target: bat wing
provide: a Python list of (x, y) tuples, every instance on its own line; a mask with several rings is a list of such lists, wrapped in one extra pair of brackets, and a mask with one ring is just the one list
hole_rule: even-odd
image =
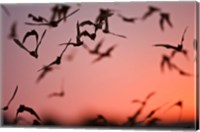
[(161, 30), (163, 31), (164, 29), (164, 20), (161, 16), (160, 22), (159, 22)]
[(38, 33), (34, 30), (31, 31), (26, 33), (24, 37), (22, 42), (24, 43), (26, 39), (30, 36), (35, 36), (36, 38), (36, 42), (38, 42)]
[(180, 44), (183, 44), (185, 34), (188, 28), (188, 25), (184, 30), (184, 31), (181, 38)]
[(92, 63), (95, 63), (99, 61), (104, 57), (100, 55), (99, 57), (92, 61)]
[(40, 119), (40, 117), (38, 115), (32, 108), (26, 107), (25, 110), (36, 117), (39, 121)]
[(28, 52), (30, 52), (19, 40), (14, 38), (15, 39), (13, 39), (16, 44), (21, 48)]
[(153, 46), (159, 47), (163, 47), (169, 49), (175, 49), (176, 50), (178, 48), (169, 44), (156, 44)]
[(18, 86), (16, 86), (15, 90), (11, 98), (8, 103), (8, 106), (14, 98), (18, 90)]
[(156, 94), (156, 92), (154, 91), (150, 93), (146, 96), (146, 100), (150, 99), (152, 96)]
[(48, 23), (33, 23), (25, 22), (26, 25), (37, 26), (49, 26), (50, 25), (48, 21)]

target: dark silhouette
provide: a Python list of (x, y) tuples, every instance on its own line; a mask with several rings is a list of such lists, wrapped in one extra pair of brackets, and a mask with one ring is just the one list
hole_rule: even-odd
[[(50, 20), (51, 21), (55, 21), (57, 15), (57, 18), (60, 11), (59, 6), (57, 3), (56, 5), (55, 5), (51, 8), (52, 14)], [(58, 19), (60, 19), (59, 17)]]
[(83, 47), (87, 50), (89, 50), (87, 51), (91, 54), (100, 54), (99, 50), (102, 45), (104, 41), (104, 39), (101, 39), (97, 44), (95, 48), (93, 50), (89, 49), (89, 48), (87, 45), (83, 45)]
[(59, 92), (54, 92), (48, 95), (48, 98), (57, 97), (55, 96), (59, 97), (63, 97), (65, 95), (64, 86), (64, 82), (62, 82), (61, 89), (61, 91)]
[(172, 22), (170, 20), (170, 14), (168, 13), (160, 13), (160, 18), (161, 16), (160, 21), (160, 27), (163, 32), (164, 30), (164, 23), (166, 23), (171, 27), (173, 27)]
[(37, 43), (35, 50), (30, 52), (30, 56), (31, 55), (36, 58), (38, 58), (38, 50), (44, 37), (44, 35), (45, 35), (47, 30), (45, 30), (42, 35), (40, 39), (39, 43)]
[(39, 121), (40, 119), (40, 118), (35, 111), (31, 108), (24, 105), (20, 105), (18, 109), (17, 108), (16, 118), (17, 118), (19, 113), (23, 113), (25, 111), (29, 112), (30, 114), (35, 116)]
[(135, 23), (136, 19), (137, 20), (139, 19), (137, 17), (129, 18), (126, 17), (120, 14), (117, 15), (125, 22), (134, 23)]
[(35, 36), (36, 40), (36, 43), (38, 43), (38, 35), (37, 31), (33, 30), (31, 30), (31, 31), (26, 33), (24, 36), (22, 43), (25, 43), (26, 39), (31, 36)]
[(183, 106), (183, 100), (182, 102), (181, 100), (177, 102), (172, 105), (167, 109), (163, 112), (166, 112), (170, 110), (170, 109), (176, 106), (180, 107), (180, 111), (178, 120), (180, 121), (181, 119)]
[[(95, 21), (95, 23), (100, 24), (98, 23), (103, 23), (103, 21), (104, 21), (110, 17), (114, 14), (113, 11), (115, 10), (107, 9), (100, 8), (99, 12), (100, 10), (100, 12)], [(108, 23), (107, 22), (107, 24), (108, 24)]]
[(165, 103), (154, 109), (150, 111), (150, 113), (144, 118), (143, 122), (148, 119), (152, 117), (154, 115), (156, 115), (154, 114), (166, 105), (169, 104), (167, 103), (169, 102)]
[(111, 47), (107, 49), (108, 50), (102, 53), (97, 54), (100, 56), (98, 57), (91, 63), (95, 63), (106, 57), (110, 57), (111, 55), (112, 50), (113, 51), (116, 46), (117, 45), (115, 45), (111, 46)]
[[(15, 38), (13, 39), (16, 44), (21, 48), (25, 50), (27, 52), (32, 56), (37, 59), (38, 57), (38, 49), (41, 44), (42, 41), (45, 34), (46, 34), (46, 30), (45, 30), (42, 35), (39, 44), (38, 42), (36, 42), (37, 44), (35, 50), (31, 51), (26, 48), (23, 43), (22, 43), (17, 39)], [(32, 31), (27, 33), (24, 38), (24, 42), (26, 40), (27, 36), (29, 36), (33, 34), (33, 35), (37, 34), (36, 37), (37, 35), (36, 40), (37, 41), (38, 37), (38, 36), (37, 32), (33, 30), (33, 33)]]
[(14, 98), (18, 90), (18, 86), (16, 86), (15, 90), (11, 98), (6, 106), (1, 109), (5, 111), (8, 110), (10, 104)]
[[(68, 12), (68, 11), (71, 7), (68, 5), (61, 5), (61, 8), (59, 14), (59, 18), (61, 18), (61, 15), (66, 16)], [(64, 22), (68, 19), (64, 18)]]
[(38, 70), (39, 71), (43, 70), (42, 71), (42, 72), (38, 77), (36, 81), (38, 84), (42, 78), (43, 79), (48, 72), (53, 71), (53, 67), (47, 66), (42, 66), (44, 67)]
[(31, 52), (16, 38), (13, 39), (13, 40), (19, 47), (23, 49), (29, 53)]
[(91, 40), (95, 40), (96, 36), (96, 33), (91, 33), (91, 34), (86, 30), (85, 30), (81, 32), (79, 37), (86, 36), (90, 38)]
[(13, 24), (12, 24), (10, 29), (10, 33), (8, 37), (11, 39), (18, 37), (17, 36), (17, 22), (15, 22), (17, 21), (13, 22)]
[(132, 103), (141, 103), (142, 105), (146, 105), (147, 101), (154, 95), (157, 93), (154, 91), (150, 93), (149, 93), (144, 100), (145, 101), (141, 101), (137, 99), (132, 100)]
[(54, 28), (58, 26), (59, 23), (63, 20), (65, 20), (72, 15), (79, 11), (79, 9), (78, 9), (74, 11), (68, 15), (61, 18), (57, 20), (52, 20), (46, 23), (33, 23), (25, 22), (26, 25), (30, 25), (41, 26), (45, 26), (54, 27)]
[(171, 69), (172, 71), (172, 67), (171, 58), (169, 56), (165, 55), (163, 55), (162, 58), (162, 60), (160, 64), (160, 68), (162, 72), (164, 72), (164, 68), (166, 64), (167, 65), (170, 71)]
[(9, 11), (5, 5), (1, 5), (1, 7), (8, 17), (9, 15), (10, 17), (10, 12)]
[(161, 9), (153, 6), (149, 6), (148, 9), (148, 11), (143, 15), (142, 20), (145, 20), (149, 17), (155, 13), (160, 11)]
[[(60, 65), (61, 63), (61, 61), (62, 57), (68, 46), (69, 45), (65, 45), (65, 47), (59, 56), (57, 56), (57, 58), (52, 62), (48, 65), (46, 66), (49, 67), (53, 65)], [(70, 43), (71, 39), (70, 39), (68, 43)]]
[(142, 112), (145, 106), (145, 104), (142, 104), (140, 108), (136, 111), (134, 115), (128, 118), (128, 123), (127, 121), (126, 125), (133, 126), (137, 124), (138, 124), (137, 119), (138, 117)]
[(175, 46), (168, 44), (156, 44), (153, 46), (159, 47), (163, 47), (168, 49), (172, 49), (180, 52), (180, 50), (181, 52), (183, 48), (184, 36), (186, 32), (188, 27), (186, 27), (181, 38), (181, 39), (180, 43), (176, 46)]
[(37, 17), (30, 13), (28, 14), (28, 18), (32, 18), (33, 21), (43, 23), (43, 22), (47, 22), (49, 21), (45, 18), (41, 16), (39, 16)]
[(191, 74), (186, 72), (174, 64), (170, 65), (172, 66), (172, 68), (178, 71), (180, 75), (185, 76), (194, 76)]

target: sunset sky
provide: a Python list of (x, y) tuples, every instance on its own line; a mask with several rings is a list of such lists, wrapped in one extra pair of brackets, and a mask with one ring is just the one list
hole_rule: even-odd
[[(46, 26), (31, 26), (23, 24), (32, 20), (27, 17), (28, 13), (42, 16), (48, 19), (51, 17), (51, 8), (55, 4), (18, 4), (6, 5), (11, 14), (9, 18), (3, 11), (2, 14), (2, 64), (3, 69), (2, 92), (2, 107), (7, 104), (13, 93), (17, 84), (19, 88), (15, 98), (9, 107), (9, 110), (2, 113), (8, 116), (11, 121), (15, 118), (16, 111), (20, 104), (24, 104), (33, 108), (43, 120), (47, 117), (51, 118), (62, 124), (69, 125), (79, 125), (87, 116), (94, 117), (98, 114), (102, 114), (109, 120), (115, 120), (120, 124), (126, 121), (141, 105), (130, 102), (134, 99), (144, 99), (151, 91), (156, 91), (156, 95), (151, 98), (138, 120), (142, 120), (151, 110), (167, 102), (169, 102), (166, 106), (155, 114), (155, 116), (161, 118), (163, 123), (170, 122), (177, 122), (179, 111), (177, 106), (165, 113), (163, 113), (168, 107), (179, 100), (183, 100), (183, 110), (182, 121), (194, 121), (196, 114), (196, 73), (194, 57), (193, 41), (196, 39), (196, 2), (132, 2), (130, 3), (81, 3), (81, 6), (74, 3), (65, 3), (71, 6), (69, 13), (79, 8), (81, 9), (75, 14), (67, 19), (67, 22), (61, 22), (57, 28), (50, 28)], [(40, 73), (36, 71), (50, 63), (60, 54), (64, 47), (57, 44), (67, 42), (71, 37), (73, 42), (76, 40), (76, 25), (77, 21), (81, 22), (85, 20), (95, 21), (100, 8), (107, 8), (116, 10), (113, 16), (109, 18), (110, 31), (127, 36), (127, 38), (122, 38), (108, 34), (104, 34), (98, 30), (95, 42), (86, 37), (82, 38), (88, 47), (93, 48), (101, 39), (105, 39), (100, 51), (104, 51), (111, 46), (115, 44), (117, 45), (111, 54), (111, 58), (106, 58), (96, 63), (92, 64), (92, 62), (97, 56), (91, 55), (82, 47), (77, 47), (69, 46), (64, 55), (61, 64), (54, 70), (46, 75), (42, 81), (36, 84), (36, 80)], [(35, 59), (23, 50), (8, 38), (13, 21), (17, 21), (17, 33), (19, 40), (22, 40), (25, 33), (34, 29), (38, 32), (39, 38), (44, 30), (48, 29), (39, 49), (39, 58)], [(152, 46), (158, 43), (168, 43), (176, 46), (180, 41), (184, 30), (188, 25), (188, 29), (185, 34), (184, 49), (188, 50), (189, 61), (181, 54), (177, 54), (171, 61), (187, 72), (194, 75), (190, 77), (182, 76), (175, 70), (170, 71), (166, 68), (163, 74), (160, 69), (160, 64), (163, 54), (170, 55), (172, 50)], [(144, 21), (139, 20), (134, 23), (127, 23), (123, 21), (117, 15), (117, 11), (127, 17), (136, 17), (141, 18), (148, 9), (149, 5), (155, 6), (161, 8), (162, 12), (170, 13), (170, 18), (173, 24), (172, 28), (165, 24), (165, 31), (161, 30), (159, 24), (160, 17), (159, 13), (155, 13)], [(53, 98), (46, 97), (53, 92), (59, 92), (62, 85), (64, 82), (65, 96), (61, 98), (57, 97)], [(30, 49), (35, 48), (35, 38), (31, 37), (26, 40), (25, 45)], [(75, 54), (73, 61), (67, 61), (66, 56), (75, 50)], [(28, 114), (24, 113), (19, 115), (31, 121), (34, 118)], [(93, 27), (85, 26), (80, 29), (93, 32)]]

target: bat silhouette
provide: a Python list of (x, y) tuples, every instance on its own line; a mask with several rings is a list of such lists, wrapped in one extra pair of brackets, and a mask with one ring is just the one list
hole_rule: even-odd
[(44, 31), (39, 42), (40, 43), (37, 43), (35, 50), (30, 52), (30, 53), (33, 57), (38, 58), (39, 54), (38, 56), (38, 50), (45, 35), (47, 30), (44, 30)]
[(16, 38), (13, 39), (13, 40), (19, 47), (23, 49), (29, 53), (31, 52)]
[(173, 27), (172, 23), (170, 19), (170, 14), (168, 13), (161, 13), (160, 16), (161, 17), (160, 20), (160, 27), (163, 32), (164, 30), (164, 23), (166, 23), (171, 27)]
[(87, 45), (83, 45), (83, 47), (87, 50), (89, 50), (87, 51), (91, 54), (100, 54), (99, 50), (102, 45), (104, 41), (104, 39), (101, 39), (97, 44), (95, 48), (93, 50), (89, 49), (89, 48)]
[(1, 7), (8, 17), (9, 15), (10, 17), (10, 12), (9, 11), (5, 5), (1, 5)]
[[(62, 57), (68, 46), (69, 45), (65, 45), (65, 47), (59, 56), (57, 56), (57, 58), (52, 62), (48, 65), (47, 66), (47, 67), (51, 67), (53, 65), (60, 65), (61, 63), (61, 61)], [(70, 43), (71, 39), (70, 39), (68, 43)]]
[[(60, 9), (59, 5), (58, 4), (54, 5), (51, 9), (52, 13), (50, 20), (50, 21), (54, 21), (56, 19), (56, 15), (58, 18), (58, 16)], [(60, 19), (59, 17), (58, 19)]]
[(17, 118), (19, 113), (23, 113), (25, 111), (31, 114), (32, 115), (34, 115), (39, 121), (40, 119), (40, 118), (35, 111), (31, 108), (24, 105), (21, 105), (21, 103), (18, 109), (17, 108), (16, 118)]
[(59, 97), (63, 97), (65, 95), (64, 88), (64, 82), (62, 82), (61, 91), (59, 92), (54, 92), (48, 95), (48, 98), (57, 97), (55, 96)]
[[(66, 16), (68, 12), (68, 11), (71, 7), (68, 5), (61, 5), (61, 8), (58, 15), (59, 15), (59, 18), (61, 18), (61, 15)], [(64, 22), (68, 19), (64, 18)]]
[(177, 66), (178, 65), (172, 64), (172, 68), (178, 71), (180, 75), (185, 76), (194, 76), (191, 74), (186, 72)]
[(156, 115), (154, 114), (166, 105), (169, 104), (167, 103), (169, 102), (165, 103), (154, 109), (150, 111), (150, 113), (144, 118), (143, 122), (148, 119), (152, 117), (154, 115)]
[(178, 118), (180, 122), (181, 119), (183, 106), (183, 101), (179, 100), (181, 101), (178, 101), (170, 106), (169, 108), (164, 111), (165, 112), (169, 111), (171, 109), (176, 106), (180, 107), (180, 109), (179, 118)]
[(10, 29), (10, 33), (8, 37), (11, 39), (18, 37), (17, 36), (17, 30), (16, 32), (17, 28), (17, 22), (13, 22), (13, 24), (12, 24)]
[(138, 117), (142, 112), (145, 106), (145, 104), (142, 104), (140, 108), (139, 106), (139, 109), (135, 112), (133, 116), (129, 117), (128, 116), (128, 121), (123, 125), (133, 126), (137, 124), (139, 122), (136, 121)]
[(33, 30), (32, 30), (28, 32), (24, 35), (24, 37), (22, 43), (25, 43), (26, 39), (31, 36), (35, 36), (36, 39), (36, 43), (38, 43), (38, 35), (37, 31)]
[(100, 8), (99, 12), (100, 10), (100, 12), (95, 21), (95, 23), (101, 23), (107, 19), (107, 18), (112, 16), (114, 14), (113, 11), (115, 10), (107, 9)]
[[(14, 38), (13, 40), (19, 47), (23, 49), (27, 52), (32, 56), (37, 59), (38, 57), (38, 49), (41, 44), (42, 41), (45, 34), (46, 34), (46, 30), (45, 30), (42, 35), (39, 43), (37, 43), (35, 50), (31, 51), (26, 48), (23, 44), (24, 43), (21, 43), (18, 39)], [(25, 36), (26, 36), (26, 35), (25, 34)]]
[(131, 18), (128, 18), (120, 14), (117, 15), (125, 22), (134, 23), (135, 23), (136, 19), (137, 20), (139, 19), (135, 17)]
[(49, 21), (45, 18), (41, 16), (39, 16), (37, 17), (30, 13), (28, 14), (28, 18), (32, 18), (33, 21), (43, 23), (43, 22), (47, 22)]
[(5, 107), (1, 108), (5, 111), (8, 110), (10, 104), (14, 98), (18, 90), (18, 86), (16, 86), (15, 90), (11, 98)]
[(99, 57), (98, 57), (91, 63), (95, 63), (106, 57), (110, 57), (111, 55), (112, 50), (113, 51), (116, 46), (117, 45), (115, 45), (111, 46), (111, 47), (107, 49), (108, 50), (102, 53), (99, 53)]
[(172, 49), (180, 52), (183, 48), (184, 36), (186, 32), (188, 27), (186, 27), (182, 35), (180, 43), (176, 46), (175, 46), (168, 44), (156, 44), (153, 46), (159, 47), (163, 47), (168, 49)]
[(46, 23), (33, 23), (25, 22), (26, 25), (40, 26), (46, 26), (53, 27), (53, 28), (57, 27), (62, 20), (66, 19), (72, 15), (79, 11), (79, 9), (78, 9), (74, 11), (68, 15), (61, 18), (57, 20), (52, 20)]
[(153, 6), (149, 6), (148, 9), (148, 11), (143, 15), (142, 20), (145, 20), (149, 17), (155, 13), (160, 11), (161, 9)]
[(96, 33), (91, 33), (91, 34), (86, 30), (85, 30), (81, 32), (79, 36), (81, 39), (82, 36), (86, 36), (90, 38), (91, 40), (95, 40), (96, 36)]
[(166, 64), (167, 65), (170, 71), (171, 69), (172, 71), (171, 57), (167, 56), (168, 55), (163, 55), (162, 58), (162, 60), (160, 64), (160, 68), (162, 72), (164, 72), (164, 68)]
[(141, 101), (137, 99), (132, 100), (132, 103), (141, 103), (142, 105), (146, 105), (147, 101), (153, 96), (157, 93), (154, 91), (152, 92), (150, 92), (146, 97), (144, 100), (145, 101)]
[(42, 66), (44, 67), (40, 69), (37, 71), (42, 71), (40, 75), (38, 77), (36, 81), (38, 84), (42, 78), (43, 79), (48, 72), (53, 71), (54, 68), (49, 66)]

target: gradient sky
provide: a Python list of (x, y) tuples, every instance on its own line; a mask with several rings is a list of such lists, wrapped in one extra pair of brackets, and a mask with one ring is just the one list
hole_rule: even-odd
[[(170, 102), (167, 106), (157, 113), (156, 116), (161, 118), (165, 122), (176, 122), (178, 118), (179, 108), (174, 108), (163, 115), (163, 111), (176, 101), (183, 100), (183, 112), (182, 121), (192, 121), (195, 119), (196, 101), (196, 75), (194, 58), (193, 41), (196, 37), (196, 2), (133, 2), (131, 3), (82, 3), (80, 7), (76, 4), (66, 3), (73, 7), (68, 11), (71, 12), (79, 7), (81, 10), (69, 18), (66, 23), (61, 22), (58, 28), (50, 28), (43, 26), (28, 26), (23, 23), (32, 21), (27, 18), (27, 14), (30, 13), (50, 18), (51, 14), (50, 9), (54, 4), (24, 4), (6, 5), (11, 13), (10, 18), (2, 11), (2, 26), (3, 50), (2, 54), (3, 64), (3, 74), (2, 105), (7, 104), (16, 86), (20, 86), (18, 92), (8, 111), (3, 112), (12, 119), (15, 117), (15, 113), (20, 104), (24, 104), (35, 109), (42, 119), (48, 116), (63, 124), (74, 125), (78, 124), (87, 116), (95, 116), (100, 113), (110, 120), (114, 119), (121, 123), (127, 120), (127, 117), (133, 115), (140, 105), (131, 103), (132, 99), (144, 99), (147, 94), (156, 90), (156, 95), (151, 98), (139, 119), (140, 120), (153, 109), (166, 102)], [(161, 31), (159, 24), (159, 14), (155, 14), (151, 17), (144, 21), (139, 20), (134, 24), (124, 22), (115, 14), (109, 19), (110, 29), (113, 32), (126, 35), (127, 39), (121, 38), (111, 35), (104, 34), (99, 30), (95, 42), (85, 37), (83, 40), (89, 47), (93, 48), (98, 41), (104, 38), (105, 42), (102, 47), (101, 51), (105, 50), (113, 44), (117, 44), (116, 48), (112, 53), (112, 57), (104, 59), (98, 63), (90, 64), (95, 57), (91, 55), (81, 47), (69, 47), (65, 53), (61, 65), (37, 84), (35, 82), (39, 74), (38, 69), (54, 60), (59, 55), (63, 48), (57, 45), (67, 41), (71, 38), (75, 42), (76, 30), (76, 21), (90, 20), (94, 21), (99, 12), (99, 8), (109, 8), (117, 10), (127, 17), (140, 17), (148, 10), (148, 5), (152, 5), (161, 8), (163, 12), (169, 12), (174, 27), (172, 28), (165, 24), (165, 32)], [(181, 76), (175, 71), (170, 72), (167, 68), (163, 74), (160, 70), (160, 62), (163, 53), (169, 55), (171, 50), (151, 46), (156, 43), (169, 43), (177, 45), (186, 26), (190, 26), (185, 35), (184, 48), (189, 51), (189, 61), (182, 54), (178, 54), (172, 61), (188, 72), (194, 74), (194, 77), (189, 77)], [(39, 58), (35, 59), (17, 46), (13, 41), (8, 39), (10, 28), (13, 21), (17, 21), (17, 29), (18, 37), (21, 41), (26, 32), (34, 29), (38, 31), (39, 35), (46, 29), (48, 29), (45, 37), (39, 50)], [(66, 93), (63, 98), (47, 98), (49, 93), (59, 91), (62, 84), (63, 79)], [(32, 37), (27, 39), (26, 44), (30, 49), (35, 47), (35, 39)], [(75, 49), (76, 53), (74, 60), (70, 62), (66, 60), (66, 56)], [(80, 30), (86, 29), (93, 32), (93, 28), (87, 26)], [(33, 119), (29, 114), (21, 114), (21, 116)]]

